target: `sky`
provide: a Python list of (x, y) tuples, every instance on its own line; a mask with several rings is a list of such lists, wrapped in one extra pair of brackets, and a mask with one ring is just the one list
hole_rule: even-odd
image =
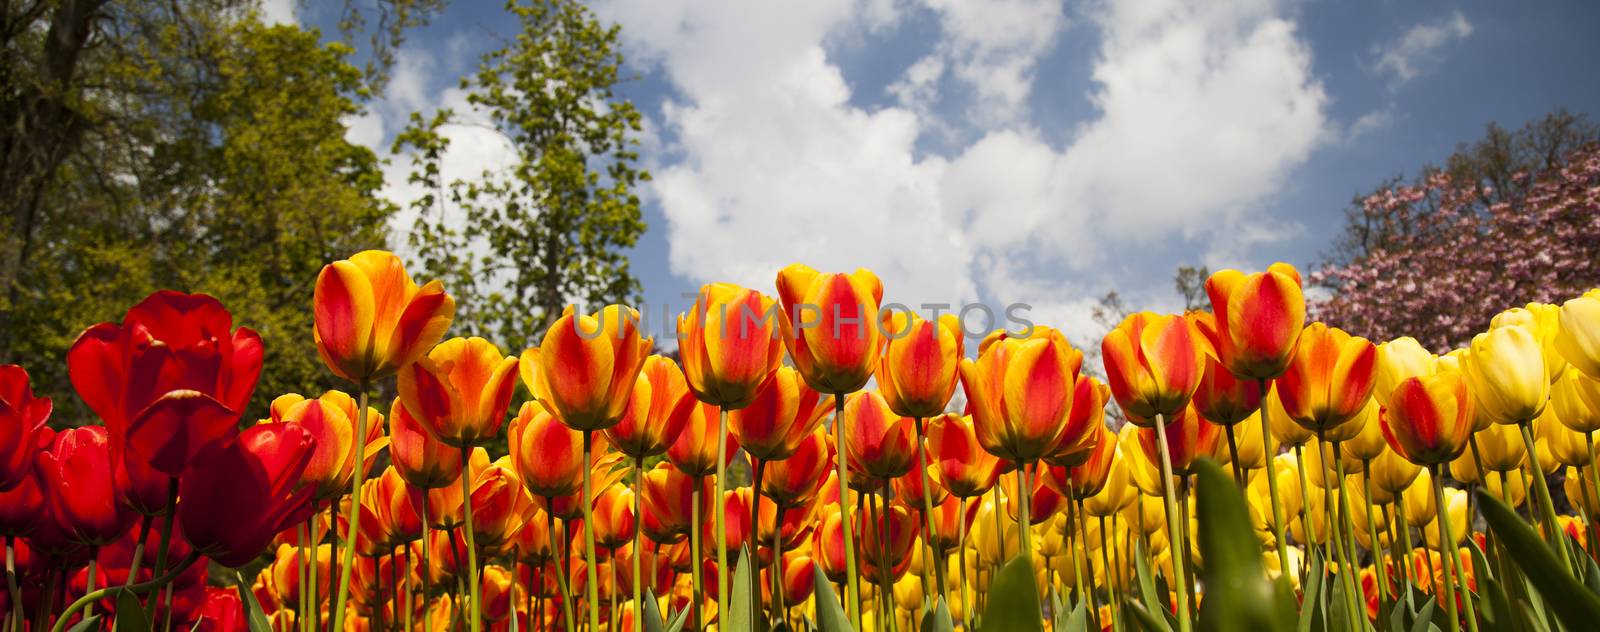
[[(1115, 288), (1135, 309), (1174, 310), (1182, 306), (1170, 279), (1181, 264), (1255, 270), (1281, 259), (1307, 270), (1327, 251), (1353, 195), (1446, 157), (1458, 144), (1476, 139), (1491, 120), (1513, 128), (1559, 107), (1600, 115), (1600, 84), (1592, 60), (1600, 58), (1600, 3), (1359, 0), (1098, 0), (1057, 2), (1028, 0), (596, 0), (588, 4), (602, 20), (621, 25), (627, 80), (618, 90), (644, 114), (640, 162), (654, 177), (640, 189), (648, 230), (629, 257), (650, 309), (686, 309), (685, 294), (712, 280), (733, 282), (771, 292), (778, 269), (797, 261), (827, 272), (867, 267), (882, 277), (887, 300), (904, 304), (1027, 303), (1034, 321), (1061, 327), (1078, 345), (1096, 343), (1101, 332), (1089, 314), (1098, 297)], [(451, 127), (445, 177), (469, 177), (510, 160), (510, 146), (468, 109), (457, 80), (517, 25), (498, 3), (456, 1), (426, 27), (409, 33), (387, 91), (350, 123), (349, 137), (388, 157), (386, 195), (403, 205), (418, 193), (404, 182), (407, 164), (388, 148), (411, 112), (454, 107), (463, 123)], [(268, 17), (336, 31), (333, 11), (271, 0), (263, 8)]]

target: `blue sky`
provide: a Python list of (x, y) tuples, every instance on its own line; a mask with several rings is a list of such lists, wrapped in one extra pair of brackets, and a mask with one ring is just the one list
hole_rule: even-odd
[[(621, 24), (631, 80), (621, 90), (647, 117), (642, 160), (656, 178), (642, 191), (649, 230), (630, 257), (650, 305), (684, 306), (680, 294), (717, 279), (771, 291), (775, 271), (796, 260), (824, 269), (874, 268), (884, 280), (888, 299), (905, 303), (1028, 302), (1039, 322), (1060, 326), (1084, 345), (1100, 334), (1087, 313), (1095, 298), (1114, 287), (1138, 308), (1176, 309), (1170, 278), (1179, 264), (1258, 269), (1280, 258), (1306, 269), (1327, 248), (1349, 199), (1393, 174), (1442, 160), (1458, 143), (1476, 139), (1491, 120), (1514, 128), (1557, 107), (1600, 113), (1600, 85), (1592, 61), (1600, 57), (1600, 3), (1276, 0), (1038, 2), (1031, 0), (822, 0), (782, 3), (739, 0), (606, 0), (590, 4), (603, 19)], [(515, 25), (498, 4), (456, 1), (427, 28), (411, 33), (388, 91), (351, 125), (350, 137), (384, 153), (409, 111), (465, 106), (456, 80)], [(508, 148), (488, 130), (464, 124), (450, 130), (452, 175), (467, 177), (507, 159)], [(410, 200), (403, 156), (391, 157), (389, 197)], [(302, 6), (293, 19), (333, 32), (331, 12)], [(286, 10), (269, 2), (268, 13), (287, 19)]]

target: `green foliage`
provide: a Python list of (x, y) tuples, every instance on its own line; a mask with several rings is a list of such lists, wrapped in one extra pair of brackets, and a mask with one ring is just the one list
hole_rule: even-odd
[(814, 592), (817, 621), (817, 629), (822, 632), (846, 632), (852, 630), (847, 614), (841, 605), (837, 594), (832, 590), (826, 588), (832, 585), (822, 571), (820, 565), (814, 567), (813, 580), (817, 588)]
[(287, 391), (314, 393), (335, 385), (311, 348), (311, 289), (320, 266), (361, 249), (384, 246), (386, 221), (394, 209), (375, 195), (383, 183), (378, 160), (369, 149), (346, 142), (344, 119), (358, 113), (365, 95), (361, 71), (349, 63), (353, 50), (340, 43), (325, 44), (317, 32), (262, 24), (246, 4), (219, 1), (197, 3), (125, 3), (107, 9), (101, 24), (104, 45), (85, 52), (75, 104), (91, 123), (42, 193), (29, 256), (6, 262), (15, 275), (2, 315), (9, 321), (0, 337), (0, 360), (24, 364), (34, 376), (36, 387), (57, 400), (57, 423), (76, 425), (92, 420), (72, 395), (62, 358), (79, 331), (96, 322), (119, 320), (127, 308), (161, 287), (215, 295), (232, 311), (236, 325), (253, 327), (264, 337), (265, 370), (247, 421), (262, 415), (270, 398)]
[(570, 302), (594, 306), (634, 300), (640, 291), (625, 254), (645, 229), (634, 188), (649, 175), (637, 167), (636, 135), (642, 119), (633, 105), (615, 94), (622, 62), (618, 27), (603, 25), (585, 6), (573, 0), (545, 0), (524, 5), (513, 2), (506, 7), (521, 22), (521, 36), (483, 57), (475, 73), (460, 83), (476, 113), (510, 142), (516, 162), (504, 170), (485, 172), (470, 180), (444, 181), (439, 163), (450, 142), (443, 133), (448, 125), (461, 123), (456, 112), (414, 113), (409, 126), (396, 140), (395, 152), (412, 151), (412, 181), (429, 191), (411, 206), (418, 219), (410, 240), (427, 278), (442, 278), (457, 300), (456, 332), (499, 340), (515, 351), (530, 345)]
[(1487, 524), (1509, 554), (1506, 558), (1522, 570), (1528, 581), (1537, 589), (1562, 625), (1569, 629), (1588, 629), (1600, 620), (1600, 597), (1590, 590), (1577, 578), (1566, 571), (1551, 550), (1533, 529), (1500, 501), (1481, 488), (1477, 493), (1481, 511)]
[(988, 594), (988, 603), (982, 614), (983, 628), (987, 630), (1021, 631), (1032, 630), (1042, 632), (1042, 609), (1030, 554), (1023, 553), (1014, 557), (997, 572)]
[(1297, 607), (1284, 579), (1279, 582), (1269, 581), (1263, 568), (1260, 542), (1255, 536), (1244, 498), (1232, 478), (1210, 459), (1201, 459), (1197, 464), (1198, 493), (1196, 509), (1201, 553), (1206, 562), (1202, 575), (1206, 596), (1199, 614), (1199, 630), (1248, 629), (1288, 629), (1293, 626)]

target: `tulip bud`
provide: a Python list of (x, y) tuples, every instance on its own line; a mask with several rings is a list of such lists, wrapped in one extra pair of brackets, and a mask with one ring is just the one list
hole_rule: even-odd
[(784, 342), (796, 368), (812, 388), (826, 394), (842, 395), (860, 390), (871, 377), (878, 364), (884, 341), (879, 325), (879, 310), (882, 298), (882, 285), (876, 275), (864, 268), (851, 273), (820, 273), (798, 262), (785, 268), (777, 275), (777, 287), (783, 308), (782, 331)]
[(1465, 491), (1446, 486), (1443, 490), (1445, 505), (1445, 512), (1436, 512), (1434, 518), (1426, 527), (1422, 528), (1428, 547), (1436, 550), (1441, 548), (1439, 521), (1441, 515), (1449, 520), (1448, 528), (1453, 540), (1447, 548), (1453, 549), (1460, 545), (1468, 531), (1468, 497)]
[(783, 353), (780, 333), (782, 317), (774, 300), (758, 292), (726, 283), (715, 283), (701, 286), (692, 313), (680, 315), (677, 325), (678, 342), (688, 386), (699, 400), (732, 410), (745, 407), (756, 394), (757, 389), (780, 365)]
[(71, 541), (96, 546), (115, 541), (131, 524), (133, 515), (113, 499), (114, 488), (109, 441), (105, 427), (87, 426), (65, 430), (56, 435), (49, 448), (38, 452), (35, 464), (41, 486), (52, 517)]
[(1386, 450), (1370, 462), (1367, 471), (1373, 485), (1379, 490), (1389, 495), (1398, 495), (1412, 485), (1422, 468), (1418, 465), (1409, 461), (1393, 450)]
[(460, 450), (434, 439), (415, 418), (409, 414), (400, 399), (396, 398), (391, 406), (389, 418), (389, 456), (396, 470), (409, 485), (422, 489), (433, 489), (443, 487), (456, 480), (461, 470), (461, 457)]
[(1219, 335), (1217, 350), (1224, 365), (1236, 376), (1247, 379), (1267, 379), (1279, 377), (1286, 368), (1305, 320), (1305, 306), (1299, 274), (1291, 265), (1279, 262), (1271, 265), (1266, 272), (1246, 275), (1235, 270), (1223, 270), (1215, 273), (1206, 281), (1206, 290), (1212, 304)]
[(596, 546), (606, 549), (615, 549), (624, 545), (634, 539), (634, 491), (622, 485), (612, 485), (603, 489), (595, 495), (593, 514), (595, 541)]
[(406, 272), (400, 259), (390, 252), (369, 250), (324, 266), (316, 281), (314, 303), (316, 346), (326, 365), (337, 375), (353, 382), (363, 383), (384, 378), (415, 361), (437, 343), (452, 322), (455, 312), (455, 301), (445, 294), (441, 282), (434, 280), (419, 288)]
[(592, 315), (579, 315), (570, 305), (547, 331), (539, 346), (528, 349), (522, 355), (520, 369), (522, 379), (534, 396), (561, 421), (576, 430), (593, 432), (611, 427), (621, 420), (653, 343), (652, 339), (643, 336), (638, 328), (640, 317), (635, 309), (613, 304)]
[(871, 518), (858, 513), (853, 517), (859, 522), (856, 531), (860, 540), (858, 546), (862, 564), (860, 570), (865, 578), (874, 583), (895, 582), (907, 572), (911, 559), (911, 551), (918, 543), (919, 526), (915, 517), (900, 506), (891, 506), (880, 515)]
[(905, 417), (926, 418), (941, 414), (955, 391), (959, 362), (964, 356), (964, 337), (959, 318), (953, 314), (945, 314), (933, 321), (926, 321), (910, 311), (886, 311), (882, 314), (883, 326), (890, 336), (876, 374), (878, 387), (892, 410)]

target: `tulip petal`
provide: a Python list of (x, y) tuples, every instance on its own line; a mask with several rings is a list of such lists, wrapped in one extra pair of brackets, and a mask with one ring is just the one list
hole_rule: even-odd
[(239, 414), (208, 395), (190, 390), (179, 390), (165, 394), (137, 415), (128, 427), (125, 440), (129, 449), (149, 461), (152, 468), (171, 476), (179, 476), (197, 457), (224, 445), (239, 433), (236, 426)]

